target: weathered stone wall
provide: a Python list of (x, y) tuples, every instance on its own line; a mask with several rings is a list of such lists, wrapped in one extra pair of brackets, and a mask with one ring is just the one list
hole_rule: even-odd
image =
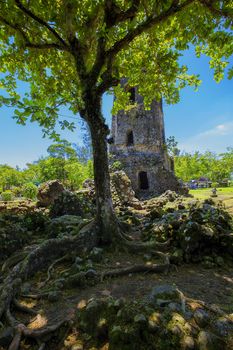
[(109, 148), (112, 155), (112, 161), (121, 161), (124, 170), (132, 182), (132, 186), (135, 192), (139, 196), (147, 194), (160, 194), (169, 189), (178, 191), (179, 184), (173, 173), (170, 160), (164, 146), (165, 142), (164, 122), (162, 106), (162, 102), (153, 101), (150, 110), (145, 110), (142, 97), (137, 94), (137, 89), (135, 89), (134, 94), (136, 106), (129, 111), (119, 111), (117, 115), (112, 118), (112, 137), (113, 141)]
[(139, 105), (128, 112), (120, 111), (117, 116), (113, 116), (112, 130), (112, 134), (114, 143), (111, 147), (111, 152), (113, 152), (117, 149), (125, 149), (127, 141), (127, 135), (129, 131), (133, 131), (134, 145), (128, 147), (132, 147), (136, 150), (141, 151), (145, 151), (156, 152), (160, 154), (164, 153), (164, 142), (165, 144), (164, 129), (162, 107), (161, 103), (154, 101), (150, 111), (145, 111), (143, 104), (139, 104)]

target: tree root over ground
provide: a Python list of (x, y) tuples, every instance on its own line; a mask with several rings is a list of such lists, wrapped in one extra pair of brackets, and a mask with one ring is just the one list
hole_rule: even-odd
[(0, 289), (0, 319), (5, 318), (6, 322), (15, 329), (15, 336), (8, 350), (18, 350), (20, 342), (23, 336), (33, 338), (40, 339), (53, 332), (66, 322), (68, 320), (63, 320), (62, 322), (36, 330), (27, 328), (24, 324), (15, 319), (11, 312), (11, 307), (14, 306), (22, 312), (34, 314), (34, 311), (19, 304), (17, 297), (20, 293), (20, 288), (23, 282), (41, 270), (47, 267), (55, 260), (65, 255), (69, 252), (77, 251), (77, 253), (87, 252), (97, 245), (97, 235), (94, 233), (87, 232), (78, 235), (77, 237), (73, 238), (51, 239), (44, 242), (32, 251), (21, 261), (16, 264), (5, 279)]
[[(13, 327), (15, 332), (14, 337), (10, 345), (9, 350), (18, 350), (22, 339), (25, 338), (33, 338), (39, 341), (38, 349), (44, 349), (48, 340), (48, 335), (52, 333), (62, 326), (67, 325), (69, 328), (69, 320), (65, 319), (59, 322), (37, 329), (30, 329), (24, 324), (18, 321), (12, 314), (12, 308), (20, 312), (32, 315), (38, 314), (33, 310), (20, 304), (17, 299), (20, 293), (22, 283), (33, 277), (37, 272), (47, 268), (47, 277), (40, 287), (45, 285), (50, 279), (52, 270), (57, 263), (67, 259), (67, 255), (77, 251), (77, 255), (89, 253), (99, 243), (98, 236), (94, 230), (93, 223), (90, 223), (87, 228), (82, 229), (77, 237), (68, 237), (57, 239), (50, 239), (37, 246), (33, 246), (27, 254), (14, 254), (13, 259), (10, 259), (8, 263), (3, 266), (4, 273), (10, 266), (15, 265), (8, 273), (0, 288), (0, 321), (3, 319), (9, 326)], [(168, 247), (170, 242), (162, 243), (141, 243), (130, 240), (119, 228), (114, 240), (113, 244), (132, 252), (137, 253), (149, 251), (163, 259), (164, 263), (160, 265), (153, 264), (149, 265), (136, 265), (124, 268), (110, 270), (97, 274), (96, 283), (101, 282), (104, 278), (121, 276), (134, 273), (143, 273), (152, 272), (156, 273), (168, 271), (170, 267), (168, 255), (160, 251), (153, 251), (157, 248), (163, 250)], [(47, 293), (35, 295), (35, 298), (43, 297)], [(33, 294), (27, 297), (33, 297)]]

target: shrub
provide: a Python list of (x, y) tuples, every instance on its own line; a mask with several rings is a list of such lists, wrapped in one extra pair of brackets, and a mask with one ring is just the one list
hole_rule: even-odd
[(22, 188), (21, 187), (13, 186), (15, 187), (11, 187), (13, 188), (11, 189), (14, 196), (16, 197), (20, 197), (22, 193)]
[(12, 191), (8, 190), (5, 191), (1, 193), (1, 197), (3, 201), (9, 201), (13, 200), (14, 197)]
[(115, 161), (111, 166), (111, 170), (114, 171), (122, 170), (123, 166), (121, 162), (119, 161)]
[(22, 193), (25, 198), (30, 199), (35, 199), (37, 195), (38, 191), (38, 190), (37, 186), (32, 183), (28, 183), (24, 185), (22, 189)]

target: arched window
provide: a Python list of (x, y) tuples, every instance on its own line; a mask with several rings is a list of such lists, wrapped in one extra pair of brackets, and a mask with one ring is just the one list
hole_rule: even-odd
[(136, 92), (134, 87), (129, 89), (130, 97), (130, 101), (131, 103), (135, 103), (136, 101)]
[(139, 172), (138, 176), (139, 184), (139, 189), (144, 190), (150, 189), (149, 188), (149, 184), (147, 174), (148, 173), (144, 171), (140, 171), (142, 172)]
[(134, 144), (134, 140), (133, 131), (131, 130), (127, 132), (126, 140), (126, 144), (127, 148), (129, 146), (133, 146)]

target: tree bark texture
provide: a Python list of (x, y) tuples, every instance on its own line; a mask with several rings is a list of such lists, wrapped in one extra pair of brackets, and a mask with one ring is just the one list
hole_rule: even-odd
[(96, 196), (97, 218), (97, 223), (99, 231), (99, 238), (103, 244), (110, 244), (114, 238), (114, 234), (118, 228), (118, 224), (116, 216), (114, 212), (110, 186), (110, 180), (108, 159), (107, 138), (109, 131), (108, 127), (105, 123), (102, 115), (101, 106), (101, 97), (97, 96), (98, 97), (90, 98), (85, 101), (85, 118), (89, 126), (92, 138), (93, 154), (94, 177)]

